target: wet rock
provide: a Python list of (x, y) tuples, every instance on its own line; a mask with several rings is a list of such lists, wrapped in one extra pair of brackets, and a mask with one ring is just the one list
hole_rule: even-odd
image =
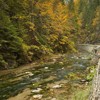
[(59, 62), (59, 64), (63, 65), (64, 63), (63, 62)]
[(90, 70), (91, 73), (94, 73), (94, 70)]
[(46, 67), (43, 69), (48, 69), (48, 67)]
[(31, 72), (24, 72), (30, 76), (31, 76), (35, 75)]
[(32, 72), (25, 72), (26, 74), (30, 74)]
[(43, 95), (41, 94), (36, 94), (38, 95), (33, 95), (33, 98), (36, 99), (42, 99)]
[(56, 85), (51, 88), (56, 89), (63, 87), (62, 86), (62, 85)]
[(32, 81), (31, 82), (37, 81), (35, 82), (37, 82), (41, 79), (38, 77), (30, 80)]
[(79, 82), (84, 83), (88, 81), (84, 79)]
[(32, 90), (32, 93), (38, 93), (42, 91), (42, 89), (40, 88), (36, 88), (38, 89)]
[(61, 68), (64, 69), (64, 68), (65, 67)]

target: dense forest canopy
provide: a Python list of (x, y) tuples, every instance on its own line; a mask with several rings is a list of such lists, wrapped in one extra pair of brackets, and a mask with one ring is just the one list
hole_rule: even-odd
[(0, 69), (12, 67), (16, 67), (23, 64), (31, 62), (44, 56), (53, 53), (63, 53), (71, 51), (75, 52), (75, 45), (79, 43), (96, 43), (100, 42), (100, 0), (0, 0)]

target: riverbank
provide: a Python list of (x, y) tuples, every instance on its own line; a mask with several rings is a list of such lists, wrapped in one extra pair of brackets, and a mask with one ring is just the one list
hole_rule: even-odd
[(3, 75), (11, 73), (13, 73), (17, 74), (22, 72), (26, 70), (27, 72), (27, 70), (31, 70), (31, 68), (34, 68), (47, 63), (53, 63), (57, 61), (57, 59), (58, 59), (64, 56), (64, 54), (54, 54), (56, 55), (53, 54), (49, 56), (48, 56), (43, 59), (37, 60), (29, 64), (27, 64), (20, 66), (16, 68), (10, 69), (0, 70), (0, 76)]

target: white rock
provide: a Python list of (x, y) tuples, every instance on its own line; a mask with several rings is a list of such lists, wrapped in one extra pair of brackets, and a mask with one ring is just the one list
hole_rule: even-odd
[(65, 67), (61, 68), (64, 69), (64, 68)]
[(33, 86), (35, 85), (34, 83)]
[(24, 72), (30, 76), (31, 76), (35, 75), (31, 72)]
[(48, 67), (46, 67), (43, 69), (48, 69)]
[(38, 93), (43, 90), (41, 88), (37, 88), (37, 89), (31, 91), (34, 93)]
[(24, 73), (29, 74), (33, 72), (28, 72), (30, 71)]
[(32, 76), (35, 74), (31, 73), (27, 75)]
[(60, 85), (56, 85), (51, 88), (56, 89), (63, 87)]
[(82, 82), (86, 82), (86, 80), (84, 79), (82, 80), (80, 81)]
[(43, 95), (39, 94), (35, 95), (33, 95), (33, 98), (38, 99), (42, 99)]
[(95, 70), (90, 70), (91, 73), (95, 72), (93, 71)]
[(24, 73), (29, 74), (31, 72), (26, 72)]
[(63, 65), (63, 62), (59, 62), (59, 64)]

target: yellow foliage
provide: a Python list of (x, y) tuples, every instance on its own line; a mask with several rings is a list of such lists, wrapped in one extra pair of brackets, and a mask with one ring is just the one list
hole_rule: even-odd
[[(51, 0), (46, 0), (42, 2), (40, 1), (38, 1), (35, 5), (35, 12), (32, 13), (32, 15), (36, 17), (36, 21), (34, 18), (34, 20), (36, 23), (36, 28), (34, 24), (33, 25), (29, 24), (29, 28), (32, 30), (35, 30), (35, 28), (40, 29), (38, 35), (39, 39), (40, 38), (41, 36), (41, 40), (44, 44), (44, 39), (42, 37), (44, 37), (45, 35), (46, 40), (46, 44), (48, 44), (53, 47), (51, 48), (63, 49), (67, 48), (68, 44), (70, 49), (71, 48), (72, 48), (74, 44), (73, 44), (69, 41), (72, 41), (68, 38), (71, 34), (70, 33), (71, 30), (74, 30), (74, 26), (72, 21), (70, 20), (73, 19), (75, 17), (75, 13), (73, 14), (74, 13), (69, 13), (69, 11), (66, 5), (64, 5), (61, 1)], [(45, 52), (47, 48), (43, 47), (40, 48), (44, 50)], [(70, 44), (70, 42), (71, 43), (71, 47)], [(36, 31), (38, 31), (37, 29)], [(39, 40), (38, 38), (38, 42)], [(40, 27), (37, 27), (38, 26)]]
[(28, 25), (30, 31), (33, 30), (31, 31), (35, 31), (35, 24), (31, 22), (26, 22), (27, 26)]
[(92, 25), (95, 26), (99, 24), (100, 24), (100, 6), (98, 7), (97, 7), (96, 11), (96, 15), (93, 21)]

